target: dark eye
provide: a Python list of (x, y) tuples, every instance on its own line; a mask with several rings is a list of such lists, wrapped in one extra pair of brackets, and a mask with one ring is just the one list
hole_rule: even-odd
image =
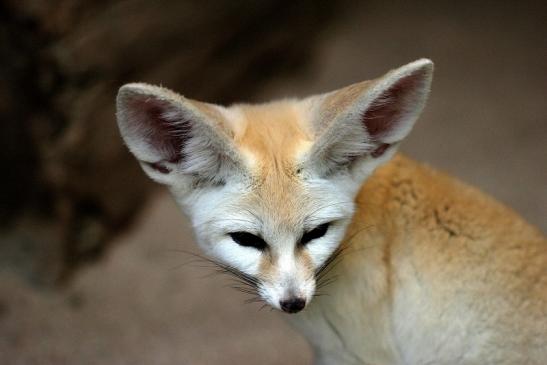
[(252, 247), (259, 250), (265, 250), (268, 246), (266, 242), (260, 237), (250, 233), (246, 232), (233, 232), (229, 233), (230, 237), (238, 244), (245, 247)]
[(325, 235), (329, 227), (330, 223), (325, 223), (321, 225), (320, 225), (313, 229), (305, 233), (304, 234), (301, 239), (300, 244), (304, 245), (315, 239), (319, 238)]

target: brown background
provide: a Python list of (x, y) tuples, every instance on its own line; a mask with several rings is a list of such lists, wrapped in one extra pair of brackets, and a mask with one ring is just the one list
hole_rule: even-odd
[[(328, 90), (380, 75), (389, 69), (421, 57), (432, 58), (436, 65), (432, 96), (424, 113), (402, 150), (409, 155), (451, 173), (489, 193), (512, 207), (545, 232), (547, 228), (547, 102), (547, 56), (546, 9), (540, 4), (522, 2), (512, 5), (495, 2), (445, 4), (441, 2), (422, 2), (418, 5), (402, 2), (364, 2), (358, 6), (346, 3), (334, 12), (335, 21), (308, 25), (322, 29), (315, 49), (302, 55), (308, 65), (296, 73), (274, 77), (253, 86), (252, 101), (285, 96), (300, 96)], [(286, 325), (280, 314), (242, 303), (245, 296), (225, 288), (225, 280), (207, 276), (208, 270), (184, 264), (189, 258), (172, 250), (180, 248), (196, 251), (188, 225), (164, 190), (159, 188), (127, 231), (116, 238), (113, 246), (97, 263), (82, 267), (68, 283), (57, 289), (44, 289), (31, 284), (14, 270), (0, 270), (0, 364), (306, 364), (311, 362), (311, 353), (304, 340)], [(115, 121), (111, 114), (103, 116), (111, 123)], [(283, 23), (270, 22), (270, 26), (283, 27)], [(204, 73), (204, 84), (213, 83)]]

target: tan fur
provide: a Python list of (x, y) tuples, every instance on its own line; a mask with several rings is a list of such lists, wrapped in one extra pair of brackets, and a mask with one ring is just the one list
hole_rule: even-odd
[[(269, 252), (260, 259), (259, 273), (258, 277), (263, 280), (270, 280), (276, 277), (277, 273), (276, 262), (278, 258), (276, 257), (275, 253)], [(309, 255), (306, 251), (301, 248), (297, 248), (295, 251), (295, 261), (297, 265), (302, 267), (304, 271), (304, 275), (313, 276), (314, 272), (314, 267), (311, 259)]]
[(353, 84), (326, 95), (325, 99), (322, 104), (320, 112), (318, 114), (322, 116), (318, 128), (320, 130), (324, 129), (328, 123), (335, 119), (337, 115), (338, 115), (353, 105), (354, 102), (368, 89), (373, 85), (373, 81), (365, 81)]
[(456, 306), (463, 307), (462, 317), (472, 308), (478, 319), (485, 320), (493, 334), (489, 341), (493, 352), (511, 348), (516, 357), (501, 359), (499, 363), (513, 364), (538, 363), (519, 357), (535, 348), (534, 359), (547, 354), (547, 350), (544, 346), (547, 333), (547, 240), (538, 230), (525, 222), (511, 210), (482, 193), (450, 177), (399, 155), (374, 173), (363, 186), (357, 198), (357, 210), (342, 245), (346, 248), (345, 256), (332, 272), (342, 279), (329, 287), (329, 296), (317, 298), (303, 315), (304, 322), (319, 315), (329, 317), (339, 326), (338, 332), (352, 334), (342, 339), (346, 343), (344, 351), (353, 352), (357, 357), (367, 353), (367, 358), (378, 363), (394, 363), (401, 360), (393, 357), (397, 350), (393, 334), (395, 303), (404, 300), (399, 292), (404, 287), (418, 285), (423, 301), (433, 303), (426, 314), (433, 321), (421, 323), (422, 328), (416, 330), (416, 337), (442, 330), (443, 321), (448, 326), (458, 321), (458, 317), (442, 316)]
[[(235, 142), (238, 148), (251, 154), (257, 162), (253, 169), (256, 188), (253, 195), (249, 199), (252, 206), (264, 205), (269, 211), (275, 211), (278, 216), (282, 217), (282, 223), (286, 225), (294, 225), (299, 218), (297, 214), (298, 210), (293, 206), (305, 202), (298, 202), (303, 189), (296, 177), (297, 166), (295, 164), (295, 156), (302, 145), (310, 142), (310, 137), (301, 125), (301, 120), (293, 102), (279, 102), (258, 106), (247, 105), (239, 107), (244, 117), (241, 121), (245, 126), (240, 134), (235, 136)], [(285, 198), (290, 195), (292, 202), (288, 202)]]
[[(276, 163), (275, 161), (294, 161), (294, 154), (299, 144), (306, 140), (311, 142), (311, 137), (306, 132), (295, 103), (287, 101), (258, 105), (242, 105), (238, 107), (245, 118), (242, 122), (245, 126), (243, 133), (235, 136), (235, 143), (242, 148), (246, 148), (252, 151), (265, 165)], [(279, 146), (283, 146), (283, 149), (279, 150)]]

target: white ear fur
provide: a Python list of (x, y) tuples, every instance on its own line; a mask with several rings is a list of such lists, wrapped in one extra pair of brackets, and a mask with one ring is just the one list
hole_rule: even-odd
[(213, 181), (223, 179), (222, 170), (226, 170), (228, 164), (235, 164), (237, 157), (226, 131), (221, 128), (219, 106), (192, 101), (167, 89), (140, 83), (122, 85), (117, 96), (117, 121), (122, 136), (129, 149), (139, 161), (145, 172), (153, 179), (158, 182), (171, 185), (178, 181), (196, 177)]
[(308, 158), (323, 175), (363, 157), (379, 159), (387, 150), (391, 156), (398, 143), (408, 135), (424, 106), (430, 89), (434, 64), (429, 59), (421, 59), (391, 71), (377, 80), (363, 82), (326, 94), (311, 98), (311, 102), (316, 105), (312, 123), (317, 139)]

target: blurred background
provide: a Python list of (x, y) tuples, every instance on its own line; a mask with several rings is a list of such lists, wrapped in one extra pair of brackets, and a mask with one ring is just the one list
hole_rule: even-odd
[(115, 122), (114, 99), (118, 87), (125, 82), (142, 81), (167, 86), (189, 97), (211, 102), (258, 101), (323, 92), (380, 75), (390, 69), (422, 57), (432, 58), (436, 66), (432, 95), (422, 117), (402, 149), (404, 153), (454, 175), (498, 198), (545, 232), (547, 228), (547, 14), (545, 2), (455, 1), (302, 1), (58, 0), (5, 0), (0, 3), (0, 160), (3, 169), (0, 193), (0, 364), (311, 364), (312, 355), (307, 343), (284, 322), (281, 314), (244, 303), (245, 296), (226, 287), (226, 280), (207, 276), (211, 271), (191, 264), (188, 256), (173, 250), (197, 251), (189, 226), (164, 189), (149, 182), (121, 142)]

